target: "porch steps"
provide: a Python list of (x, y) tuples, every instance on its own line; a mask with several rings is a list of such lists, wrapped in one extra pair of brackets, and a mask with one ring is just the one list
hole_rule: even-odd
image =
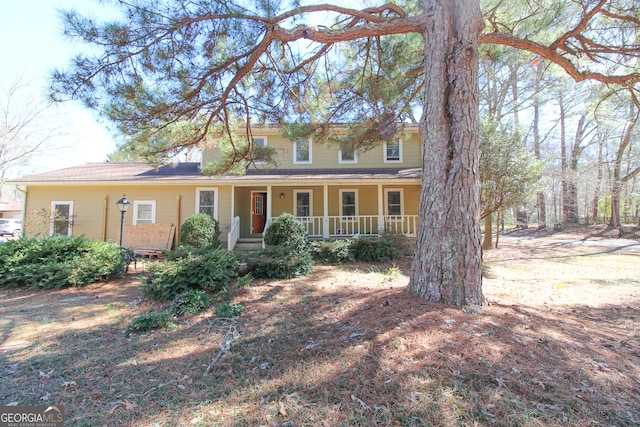
[(234, 251), (241, 252), (249, 252), (261, 249), (263, 248), (263, 243), (262, 238), (240, 238), (237, 242), (234, 248)]

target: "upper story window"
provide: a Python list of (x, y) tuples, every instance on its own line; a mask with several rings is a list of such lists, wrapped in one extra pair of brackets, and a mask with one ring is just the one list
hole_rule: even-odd
[(69, 201), (52, 201), (51, 206), (51, 218), (50, 235), (72, 236), (73, 202)]
[(402, 156), (402, 141), (398, 139), (393, 141), (386, 141), (384, 144), (384, 163), (400, 163), (403, 161)]
[(134, 201), (133, 206), (133, 225), (144, 224), (151, 224), (155, 223), (156, 209), (156, 200), (150, 200), (148, 201)]
[(312, 164), (312, 143), (310, 138), (300, 138), (294, 142), (294, 155), (293, 164)]
[[(254, 137), (253, 139), (252, 137), (252, 142), (253, 146), (258, 148), (258, 149), (267, 147), (267, 138), (265, 137)], [(256, 160), (255, 163), (265, 163), (265, 161), (263, 160)]]
[(217, 219), (218, 214), (217, 211), (217, 189), (213, 188), (198, 188), (196, 191), (196, 213), (205, 213), (211, 216), (212, 218)]
[(358, 162), (356, 150), (351, 146), (339, 147), (338, 160), (338, 164), (354, 164)]

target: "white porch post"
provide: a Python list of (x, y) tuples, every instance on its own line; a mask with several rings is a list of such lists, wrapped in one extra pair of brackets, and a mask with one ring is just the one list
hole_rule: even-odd
[(378, 187), (378, 234), (382, 234), (383, 231), (384, 233), (384, 212), (383, 189), (381, 184), (379, 184)]
[(271, 185), (267, 185), (267, 196), (268, 194), (267, 201), (267, 211), (266, 222), (269, 224), (272, 218), (272, 187)]
[(233, 223), (233, 219), (235, 216), (235, 185), (231, 185), (231, 195), (230, 199), (231, 207), (230, 216)]
[(329, 204), (328, 195), (328, 185), (324, 183), (323, 190), (323, 239), (329, 239), (329, 225), (328, 208)]

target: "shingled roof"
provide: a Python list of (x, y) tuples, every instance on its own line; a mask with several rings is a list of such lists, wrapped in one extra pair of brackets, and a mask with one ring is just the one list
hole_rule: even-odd
[(98, 183), (114, 183), (133, 182), (140, 183), (209, 182), (213, 181), (220, 182), (270, 181), (297, 180), (329, 181), (334, 180), (368, 180), (407, 179), (412, 180), (419, 179), (421, 175), (419, 168), (402, 169), (398, 168), (388, 168), (366, 169), (362, 168), (340, 169), (313, 169), (309, 170), (297, 169), (282, 170), (282, 169), (267, 170), (249, 169), (243, 176), (228, 175), (215, 177), (203, 175), (200, 170), (200, 163), (191, 162), (172, 165), (155, 166), (145, 163), (90, 163), (78, 166), (30, 175), (9, 181), (10, 184), (18, 185), (49, 184)]

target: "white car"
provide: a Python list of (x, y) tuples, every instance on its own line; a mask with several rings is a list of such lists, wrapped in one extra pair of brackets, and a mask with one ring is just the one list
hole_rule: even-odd
[(11, 235), (15, 237), (20, 237), (22, 228), (22, 219), (0, 218), (0, 236), (7, 235)]

